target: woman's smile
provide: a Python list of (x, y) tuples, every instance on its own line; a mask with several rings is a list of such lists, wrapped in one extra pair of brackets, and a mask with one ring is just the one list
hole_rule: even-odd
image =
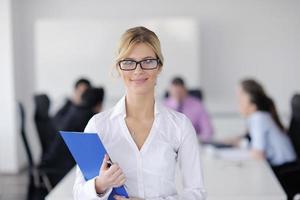
[(148, 79), (149, 78), (132, 78), (134, 79), (130, 79), (130, 81), (137, 85), (141, 85), (145, 83)]

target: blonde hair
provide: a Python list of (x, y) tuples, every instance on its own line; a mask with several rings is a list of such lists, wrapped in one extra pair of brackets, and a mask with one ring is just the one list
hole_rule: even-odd
[(149, 46), (154, 52), (156, 56), (159, 60), (159, 67), (163, 66), (164, 59), (162, 54), (160, 42), (156, 34), (152, 31), (144, 27), (140, 26), (138, 27), (134, 27), (129, 29), (122, 35), (119, 43), (116, 61), (116, 64), (127, 56), (134, 47), (136, 44), (143, 43)]

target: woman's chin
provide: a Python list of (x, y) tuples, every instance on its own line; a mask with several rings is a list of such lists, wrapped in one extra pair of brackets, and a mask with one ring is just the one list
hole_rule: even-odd
[(147, 87), (143, 86), (135, 86), (133, 87), (129, 90), (131, 94), (138, 95), (146, 95), (150, 93), (152, 93), (152, 92), (154, 88)]

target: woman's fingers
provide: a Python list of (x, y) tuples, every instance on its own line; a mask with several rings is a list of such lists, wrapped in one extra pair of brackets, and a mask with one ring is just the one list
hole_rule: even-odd
[(103, 171), (108, 169), (108, 163), (107, 163), (109, 160), (109, 158), (107, 154), (105, 154), (103, 161), (101, 166), (100, 171)]
[(113, 179), (114, 178), (117, 178), (123, 174), (122, 170), (121, 169), (120, 167), (119, 169), (112, 174)]
[(122, 176), (118, 177), (118, 178), (115, 182), (114, 188), (115, 187), (119, 187), (125, 184), (126, 179), (125, 176)]
[(111, 166), (107, 171), (107, 175), (111, 176), (120, 169), (119, 165), (118, 164), (115, 164), (111, 165)]
[(129, 199), (118, 195), (116, 195), (114, 196), (115, 200), (127, 200)]
[(124, 174), (123, 174), (122, 170), (119, 170), (112, 175), (113, 182), (115, 187), (118, 187), (124, 184), (126, 179)]

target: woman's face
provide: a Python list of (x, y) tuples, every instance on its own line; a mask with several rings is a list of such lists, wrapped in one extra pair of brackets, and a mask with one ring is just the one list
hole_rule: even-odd
[(241, 86), (239, 86), (237, 90), (237, 94), (239, 105), (239, 109), (240, 113), (244, 116), (248, 116), (256, 110), (256, 106), (251, 102), (249, 94), (245, 92)]
[[(122, 78), (126, 88), (127, 92), (128, 93), (140, 95), (144, 95), (154, 91), (154, 88), (156, 83), (157, 77), (161, 70), (161, 67), (158, 66), (157, 68), (149, 70), (143, 70), (140, 65), (141, 64), (138, 64), (135, 70), (127, 71), (121, 70), (119, 67), (118, 70)], [(143, 43), (139, 43), (134, 46), (132, 50), (127, 57), (122, 60), (130, 60), (139, 61), (149, 59), (156, 59), (156, 56), (153, 50), (147, 45)]]

